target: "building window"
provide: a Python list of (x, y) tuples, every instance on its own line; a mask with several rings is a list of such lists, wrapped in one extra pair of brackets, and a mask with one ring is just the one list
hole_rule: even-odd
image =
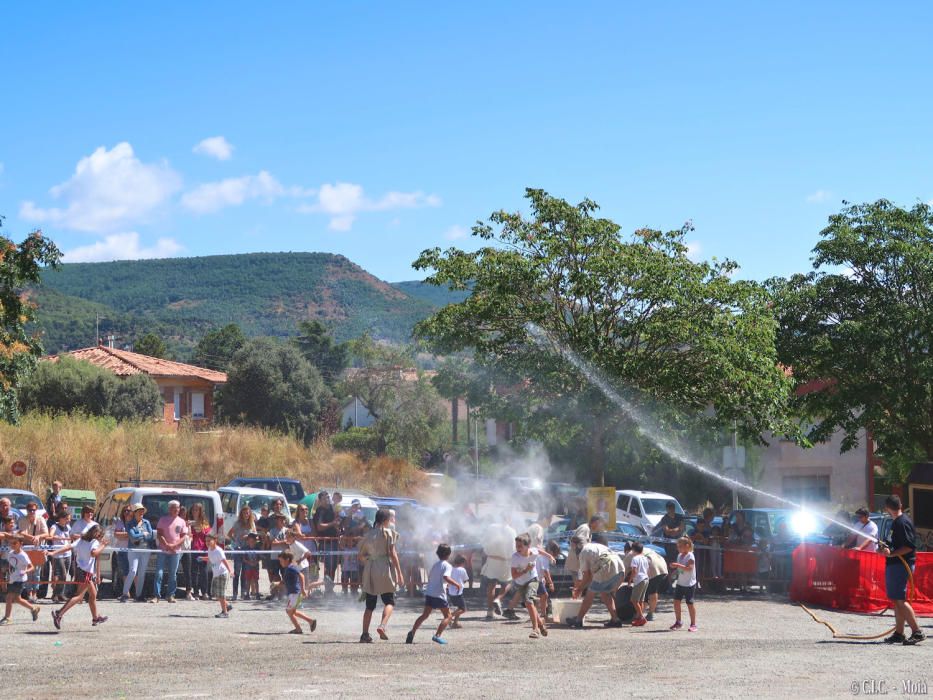
[(182, 402), (182, 394), (180, 390), (176, 389), (174, 392), (174, 420), (181, 420)]
[(829, 475), (808, 475), (804, 476), (784, 476), (782, 480), (782, 491), (785, 498), (799, 502), (813, 502), (820, 501), (827, 502), (831, 500), (830, 479)]
[(200, 392), (193, 392), (191, 395), (191, 412), (192, 418), (199, 419), (203, 419), (205, 416), (205, 406), (204, 393)]

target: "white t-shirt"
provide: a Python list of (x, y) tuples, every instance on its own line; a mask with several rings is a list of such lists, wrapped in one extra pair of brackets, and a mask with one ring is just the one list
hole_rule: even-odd
[(869, 543), (867, 547), (864, 547), (863, 551), (873, 552), (877, 552), (878, 548), (877, 542), (878, 530), (877, 524), (870, 520), (866, 524), (858, 523), (853, 528), (868, 536), (857, 535), (856, 546), (861, 548), (865, 541)]
[(80, 539), (75, 542), (73, 549), (78, 567), (86, 572), (92, 573), (96, 573), (96, 558), (93, 554), (93, 550), (100, 546), (100, 542), (96, 539), (89, 541)]
[(451, 577), (452, 567), (448, 561), (438, 560), (432, 567), (429, 573), (428, 581), (424, 595), (441, 599), (446, 601), (447, 599), (444, 577)]
[(212, 568), (212, 574), (215, 576), (224, 576), (228, 574), (228, 568), (222, 563), (226, 560), (225, 551), (218, 546), (216, 546), (208, 550), (207, 554), (208, 560)]
[(88, 527), (99, 524), (94, 521), (86, 521), (82, 518), (80, 518), (74, 522), (71, 527), (72, 536), (76, 536), (80, 537)]
[(537, 549), (530, 548), (527, 555), (522, 555), (515, 551), (511, 558), (511, 567), (514, 569), (524, 570), (530, 564), (533, 568), (513, 580), (516, 585), (524, 585), (538, 577), (537, 570), (537, 563), (538, 553)]
[(543, 577), (544, 573), (550, 571), (551, 560), (546, 554), (540, 553), (537, 559), (537, 568), (539, 576)]
[(30, 562), (28, 555), (24, 552), (15, 553), (11, 551), (4, 555), (9, 564), (8, 580), (10, 583), (25, 582), (28, 577), (26, 570), (29, 566)]
[(462, 567), (454, 567), (449, 575), (452, 579), (456, 581), (457, 585), (448, 584), (448, 593), (451, 595), (462, 595), (465, 586), (469, 579), (466, 569)]
[(492, 524), (485, 532), (482, 544), (486, 556), (486, 560), (482, 570), (482, 575), (490, 579), (495, 579), (501, 581), (509, 581), (511, 577), (509, 564), (511, 555), (514, 551), (515, 530), (506, 524)]
[(642, 554), (638, 554), (631, 559), (631, 567), (634, 573), (633, 584), (636, 585), (642, 581), (646, 581), (649, 577), (648, 575), (649, 563), (647, 558)]
[(296, 540), (289, 545), (289, 548), (293, 556), (293, 561), (298, 565), (301, 570), (307, 569), (309, 565), (308, 561), (305, 557), (310, 551), (301, 543)]
[(685, 554), (678, 554), (677, 563), (686, 566), (692, 564), (692, 568), (688, 570), (678, 569), (677, 585), (687, 587), (691, 587), (697, 584), (695, 556), (693, 552), (688, 552)]
[[(51, 541), (54, 548), (59, 548), (71, 542), (71, 537), (72, 531), (70, 526), (66, 525), (63, 529), (58, 523), (54, 523), (51, 527), (50, 532), (52, 539)], [(67, 559), (71, 557), (73, 553), (69, 550), (63, 553), (53, 556), (53, 559)]]

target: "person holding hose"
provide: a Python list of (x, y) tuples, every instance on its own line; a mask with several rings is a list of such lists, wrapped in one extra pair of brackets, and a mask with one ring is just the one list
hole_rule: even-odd
[[(925, 636), (918, 623), (914, 612), (907, 598), (909, 584), (912, 577), (915, 562), (916, 548), (915, 539), (916, 535), (913, 523), (903, 512), (900, 498), (896, 495), (889, 495), (884, 501), (884, 509), (893, 519), (889, 542), (880, 543), (879, 551), (886, 557), (885, 578), (886, 594), (893, 604), (895, 611), (895, 631), (888, 637), (884, 639), (885, 643), (892, 644), (914, 645), (925, 640)], [(910, 626), (912, 633), (909, 638), (904, 635), (905, 623)]]

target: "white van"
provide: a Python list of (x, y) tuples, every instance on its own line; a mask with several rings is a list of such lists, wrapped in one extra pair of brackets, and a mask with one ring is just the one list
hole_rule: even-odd
[[(284, 501), (285, 497), (280, 492), (257, 488), (242, 486), (225, 486), (218, 488), (224, 520), (224, 535), (227, 535), (238, 517), (240, 510), (245, 506), (249, 506), (257, 520), (262, 508), (266, 504), (272, 511), (272, 502), (279, 499)], [(292, 518), (295, 506), (289, 505), (286, 500), (284, 513), (289, 514)]]
[(666, 504), (672, 501), (675, 505), (676, 514), (684, 515), (684, 510), (675, 497), (666, 494), (655, 492), (635, 490), (616, 490), (616, 521), (629, 523), (642, 526), (650, 535), (666, 512)]
[[(95, 519), (109, 537), (124, 506), (142, 503), (147, 509), (145, 516), (155, 530), (159, 519), (168, 512), (168, 502), (176, 500), (190, 512), (191, 506), (197, 503), (203, 504), (205, 516), (212, 525), (212, 531), (219, 536), (224, 532), (224, 517), (219, 494), (215, 491), (164, 486), (123, 486), (112, 491), (101, 501)], [(121, 593), (123, 576), (119, 569), (116, 552), (105, 552), (99, 557), (101, 581), (109, 581), (111, 588), (108, 592), (105, 584), (101, 585), (104, 592), (117, 596)], [(153, 578), (156, 566), (156, 556), (151, 556), (147, 570), (147, 586)], [(111, 546), (127, 547), (126, 535), (122, 537), (111, 537)], [(179, 575), (183, 575), (183, 568), (179, 566)]]

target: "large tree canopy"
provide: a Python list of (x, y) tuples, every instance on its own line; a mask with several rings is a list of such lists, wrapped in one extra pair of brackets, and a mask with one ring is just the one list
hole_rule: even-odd
[(304, 357), (317, 368), (328, 385), (333, 386), (349, 363), (349, 347), (347, 343), (335, 343), (331, 334), (323, 324), (317, 321), (303, 321), (298, 324), (299, 336), (294, 341)]
[(235, 354), (228, 370), (228, 380), (219, 393), (219, 407), (222, 417), (228, 421), (271, 427), (310, 442), (321, 430), (321, 423), (329, 403), (330, 393), (317, 370), (304, 359), (295, 347), (268, 339), (252, 339)]
[[(0, 420), (15, 421), (18, 415), (17, 389), (21, 382), (35, 367), (42, 348), (39, 337), (27, 335), (26, 324), (34, 318), (34, 305), (28, 302), (23, 295), (23, 287), (28, 284), (36, 285), (40, 283), (40, 271), (43, 266), (57, 267), (61, 257), (60, 252), (53, 242), (43, 237), (40, 231), (34, 231), (18, 246), (4, 236), (0, 236)], [(4, 219), (0, 215), (0, 227)]]
[(850, 205), (831, 217), (814, 251), (814, 272), (784, 280), (771, 280), (781, 309), (779, 347), (782, 361), (791, 366), (798, 383), (818, 382), (826, 388), (801, 394), (801, 410), (812, 419), (811, 440), (823, 440), (839, 429), (845, 430), (844, 450), (856, 446), (861, 429), (870, 428), (882, 456), (894, 468), (921, 458), (933, 461), (933, 211), (928, 204), (918, 204), (907, 211), (883, 199), (873, 203)]
[(196, 365), (222, 371), (226, 371), (230, 364), (235, 353), (245, 345), (247, 339), (240, 327), (236, 324), (232, 323), (219, 329), (215, 329), (205, 334), (199, 342), (195, 351), (193, 361)]
[(774, 344), (776, 324), (766, 291), (759, 284), (731, 279), (736, 267), (733, 262), (695, 262), (686, 257), (685, 230), (666, 232), (644, 229), (623, 237), (616, 222), (595, 216), (598, 206), (588, 199), (574, 206), (541, 190), (528, 189), (531, 217), (500, 210), (473, 228), (474, 235), (490, 244), (474, 252), (433, 249), (422, 252), (414, 267), (433, 271), (427, 281), (473, 292), (464, 302), (447, 306), (417, 326), (416, 333), (444, 353), (473, 348), (478, 362), (512, 378), (524, 409), (537, 409), (543, 418), (535, 422), (541, 431), (551, 430), (555, 422), (572, 422), (589, 434), (589, 473), (595, 481), (603, 478), (608, 433), (632, 428), (593, 386), (558, 355), (531, 342), (527, 325), (532, 323), (595, 366), (640, 404), (661, 404), (678, 415), (678, 422), (705, 422), (707, 428), (735, 423), (744, 436), (757, 442), (767, 430), (791, 430), (784, 415), (790, 384), (778, 365)]

